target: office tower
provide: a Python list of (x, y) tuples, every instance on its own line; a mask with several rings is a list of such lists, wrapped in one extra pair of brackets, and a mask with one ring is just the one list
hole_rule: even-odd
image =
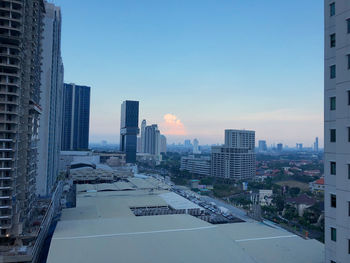
[(59, 156), (61, 144), (62, 105), (63, 79), (63, 66), (61, 56), (61, 13), (60, 8), (50, 3), (45, 2), (45, 9), (44, 26), (42, 47), (43, 51), (43, 55), (41, 79), (41, 96), (40, 103), (42, 110), (40, 118), (39, 137), (39, 152), (38, 173), (36, 181), (36, 189), (37, 195), (42, 196), (50, 195), (58, 174), (58, 170)]
[(239, 130), (225, 130), (225, 145), (221, 146), (213, 146), (211, 156), (211, 170), (212, 176), (217, 177), (222, 179), (233, 180), (251, 179), (255, 176), (256, 170), (255, 162), (256, 158), (255, 151), (255, 131)]
[(90, 87), (86, 86), (82, 86), (73, 84), (64, 84), (63, 93), (63, 113), (61, 149), (65, 151), (74, 150), (84, 150), (88, 149), (89, 143), (89, 130), (90, 108)]
[(201, 153), (199, 149), (199, 141), (196, 139), (194, 139), (193, 142), (193, 154), (200, 154)]
[(131, 101), (127, 100), (122, 103), (121, 108), (121, 114), (120, 137), (120, 150), (126, 154), (126, 163), (135, 163), (136, 161), (137, 140), (137, 136), (139, 132), (138, 124), (139, 114), (139, 101)]
[(267, 151), (267, 145), (265, 140), (259, 140), (258, 143), (258, 150), (259, 152), (263, 152)]
[(283, 150), (283, 144), (282, 143), (278, 143), (277, 146), (277, 150), (278, 152), (282, 152)]
[(0, 229), (0, 242), (4, 241), (3, 237), (20, 237), (24, 228), (33, 215), (35, 196), (35, 181), (37, 173), (37, 156), (39, 117), (41, 112), (40, 99), (41, 51), (41, 44), (43, 24), (44, 4), (43, 0), (30, 0), (22, 1), (9, 0), (1, 2), (0, 45), (0, 154), (0, 214), (1, 218)]
[(301, 143), (296, 143), (296, 149), (300, 151), (304, 150), (303, 149), (303, 144)]
[(326, 262), (334, 262), (341, 263), (350, 262), (350, 127), (350, 119), (349, 115), (350, 103), (350, 76), (349, 72), (350, 66), (350, 8), (349, 1), (345, 0), (337, 0), (335, 1), (325, 0), (325, 49), (324, 70), (325, 74), (324, 79), (325, 83), (324, 98), (324, 133), (325, 137), (324, 142), (325, 204), (325, 238)]
[(162, 135), (160, 135), (160, 153), (166, 153), (167, 151), (167, 141), (166, 136)]
[(314, 147), (314, 151), (317, 152), (319, 151), (319, 141), (318, 137), (315, 138)]
[(153, 124), (149, 126), (146, 126), (145, 129), (145, 153), (147, 153), (155, 155), (160, 155), (160, 148), (161, 144), (160, 139), (160, 132), (158, 129), (158, 128), (157, 124)]
[(191, 145), (191, 141), (187, 139), (187, 140), (184, 141), (184, 146), (189, 148), (189, 147), (193, 146)]
[(145, 152), (145, 129), (147, 125), (146, 120), (144, 119), (141, 124), (141, 145), (140, 149), (141, 148), (140, 152)]

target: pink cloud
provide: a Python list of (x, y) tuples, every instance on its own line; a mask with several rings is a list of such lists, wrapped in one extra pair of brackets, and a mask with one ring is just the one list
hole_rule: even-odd
[(163, 117), (164, 121), (161, 125), (160, 123), (161, 132), (166, 135), (186, 135), (186, 131), (184, 125), (181, 121), (181, 120), (177, 118), (178, 117), (172, 114), (165, 114)]

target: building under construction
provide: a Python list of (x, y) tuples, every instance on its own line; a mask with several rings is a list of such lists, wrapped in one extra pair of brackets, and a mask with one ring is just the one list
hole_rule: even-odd
[(45, 9), (43, 0), (0, 0), (0, 7), (0, 244), (10, 244), (15, 240), (21, 243), (19, 237), (23, 236), (31, 222), (34, 209), (35, 195), (35, 181), (37, 170), (38, 123), (41, 110), (39, 105), (40, 93), (41, 55), (42, 49), (41, 44), (43, 25), (43, 17)]

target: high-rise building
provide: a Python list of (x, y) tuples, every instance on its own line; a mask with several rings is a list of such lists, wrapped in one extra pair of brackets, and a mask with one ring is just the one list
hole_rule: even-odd
[(61, 149), (65, 151), (74, 150), (84, 150), (88, 149), (89, 145), (89, 131), (90, 109), (90, 87), (86, 86), (82, 86), (73, 84), (64, 84), (63, 93), (63, 113)]
[(192, 146), (191, 141), (192, 140), (186, 139), (184, 142), (184, 146), (189, 148), (190, 147)]
[(212, 176), (217, 177), (223, 179), (235, 180), (250, 179), (254, 177), (256, 173), (256, 169), (255, 162), (256, 158), (255, 151), (255, 131), (239, 130), (225, 130), (225, 145), (221, 146), (213, 146), (211, 156), (211, 172)]
[(142, 143), (141, 142), (142, 138), (141, 137), (137, 137), (137, 153), (142, 153)]
[(161, 144), (160, 139), (160, 132), (156, 123), (152, 125), (148, 126), (145, 127), (145, 153), (147, 153), (155, 155), (160, 155), (160, 148)]
[(13, 0), (1, 1), (0, 30), (0, 150), (0, 214), (1, 218), (0, 227), (0, 242), (6, 237), (10, 238), (20, 237), (23, 229), (32, 217), (35, 199), (35, 181), (37, 173), (37, 154), (39, 122), (39, 116), (42, 111), (40, 105), (40, 86), (42, 49), (41, 44), (43, 25), (43, 16), (45, 11), (44, 2), (40, 0), (29, 0), (23, 1)]
[(60, 8), (50, 3), (45, 2), (45, 9), (44, 26), (42, 47), (43, 51), (43, 55), (41, 79), (41, 95), (40, 104), (42, 109), (42, 113), (40, 117), (40, 122), (39, 135), (40, 139), (39, 144), (38, 173), (36, 181), (36, 189), (37, 195), (42, 196), (50, 195), (58, 174), (59, 156), (61, 144), (62, 106), (63, 78), (63, 66), (61, 56), (61, 13)]
[(349, 72), (350, 66), (350, 6), (348, 0), (324, 0), (325, 31), (324, 40), (325, 45), (324, 72), (325, 72), (324, 81), (324, 133), (325, 137), (324, 142), (325, 204), (325, 239), (326, 263), (333, 262), (341, 263), (350, 262), (350, 119), (349, 115), (350, 103), (350, 76)]
[(283, 144), (282, 143), (278, 143), (277, 146), (277, 150), (278, 152), (282, 152), (283, 150)]
[(267, 151), (267, 145), (265, 140), (259, 140), (258, 143), (258, 150), (259, 152), (263, 152)]
[(143, 152), (144, 154), (145, 150), (145, 129), (147, 125), (147, 123), (145, 119), (144, 119), (141, 124), (141, 141), (140, 152)]
[(317, 152), (319, 151), (319, 141), (318, 137), (315, 138), (314, 147), (314, 151)]
[(162, 135), (160, 135), (160, 153), (166, 153), (167, 151), (167, 141), (166, 136)]
[(206, 157), (202, 156), (200, 157), (196, 157), (192, 155), (184, 157), (181, 158), (181, 163), (180, 170), (184, 170), (197, 175), (208, 176), (210, 176), (211, 166), (211, 162), (210, 157)]
[(199, 149), (199, 143), (198, 139), (194, 139), (193, 142), (193, 154), (199, 154), (201, 153)]
[(120, 150), (126, 154), (126, 163), (136, 163), (137, 140), (137, 136), (139, 132), (138, 124), (139, 120), (139, 101), (134, 101), (127, 100), (122, 103), (121, 108), (121, 114), (120, 137)]
[(304, 150), (303, 149), (303, 144), (301, 143), (296, 143), (296, 149), (300, 151)]

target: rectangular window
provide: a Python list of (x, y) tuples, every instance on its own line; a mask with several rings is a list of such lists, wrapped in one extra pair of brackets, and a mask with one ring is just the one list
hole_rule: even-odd
[(330, 132), (330, 142), (336, 142), (336, 129), (331, 129)]
[(347, 128), (348, 132), (348, 142), (350, 142), (350, 127)]
[(350, 67), (350, 54), (348, 54), (347, 57), (347, 68), (349, 71)]
[(331, 240), (335, 242), (336, 242), (336, 229), (332, 227), (331, 228)]
[(350, 18), (346, 20), (347, 24), (347, 33), (350, 33)]
[(350, 105), (350, 90), (346, 92), (348, 93), (348, 105)]
[(330, 110), (336, 110), (336, 97), (331, 97), (330, 100)]
[(348, 241), (348, 254), (350, 254), (350, 238)]
[(334, 16), (335, 14), (335, 2), (334, 2), (329, 5), (330, 7), (330, 16)]
[(336, 162), (330, 162), (330, 174), (332, 175), (336, 175)]
[(330, 65), (330, 78), (333, 79), (336, 77), (336, 65), (332, 65), (331, 67)]
[(350, 202), (348, 202), (348, 215), (350, 218)]
[(336, 46), (336, 34), (331, 34), (330, 37), (330, 47), (332, 48)]
[(333, 263), (337, 263), (335, 261), (332, 260), (329, 262)]
[(331, 207), (336, 208), (336, 195), (335, 194), (331, 194), (330, 197), (330, 203)]

